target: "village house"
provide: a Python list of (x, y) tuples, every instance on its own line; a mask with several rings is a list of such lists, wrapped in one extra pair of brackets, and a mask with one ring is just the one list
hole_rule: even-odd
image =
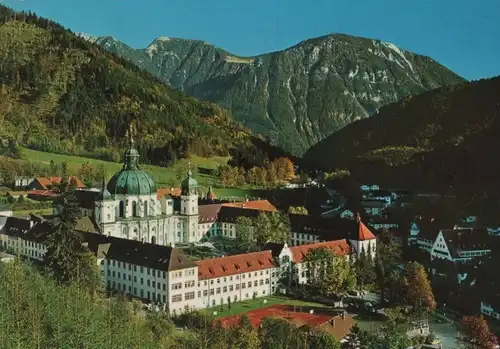
[(361, 205), (363, 208), (366, 214), (372, 216), (381, 216), (388, 204), (384, 201), (373, 199), (365, 199), (361, 201)]
[[(51, 190), (56, 185), (60, 185), (62, 178), (60, 177), (54, 176), (52, 177), (37, 177), (32, 180), (32, 182), (28, 185), (28, 189), (32, 191), (37, 190), (44, 190), (42, 191)], [(77, 188), (85, 188), (85, 184), (76, 176), (71, 176), (69, 180), (71, 182), (73, 180)]]
[(462, 228), (456, 228), (452, 229), (441, 229), (438, 234), (434, 242), (430, 251), (431, 259), (438, 258), (445, 259), (455, 263), (466, 263), (471, 261), (474, 259), (483, 257), (491, 253), (490, 245), (491, 240), (486, 229)]

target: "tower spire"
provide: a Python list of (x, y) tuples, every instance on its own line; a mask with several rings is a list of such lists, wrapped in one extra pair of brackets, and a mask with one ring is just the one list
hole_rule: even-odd
[(132, 123), (130, 123), (128, 132), (129, 144), (128, 148), (125, 152), (124, 160), (124, 164), (123, 168), (129, 170), (135, 170), (139, 168), (138, 163), (139, 158), (139, 154), (137, 150), (136, 150), (134, 146), (133, 133), (133, 127)]
[(188, 160), (188, 177), (192, 177), (191, 164), (190, 160), (189, 162)]
[(133, 135), (133, 126), (131, 122), (129, 125), (129, 131), (128, 129), (129, 135), (129, 147), (132, 148), (134, 144)]

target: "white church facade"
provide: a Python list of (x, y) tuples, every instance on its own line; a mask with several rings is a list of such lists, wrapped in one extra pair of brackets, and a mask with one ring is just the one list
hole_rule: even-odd
[[(197, 181), (192, 177), (192, 173), (189, 169), (187, 175), (181, 186), (180, 211), (174, 211), (174, 203), (172, 198), (168, 195), (158, 198), (156, 184), (149, 174), (139, 168), (139, 153), (135, 148), (131, 137), (129, 146), (124, 155), (124, 163), (122, 169), (113, 176), (107, 184), (103, 182), (103, 187), (99, 195), (93, 195), (90, 207), (81, 207), (82, 214), (90, 216), (95, 223), (100, 233), (109, 236), (168, 246), (173, 246), (177, 243), (197, 242), (203, 237), (199, 235), (198, 223), (199, 219), (198, 210), (199, 187)], [(77, 195), (86, 195), (85, 191), (77, 191)], [(54, 206), (54, 213), (57, 217), (58, 208)]]

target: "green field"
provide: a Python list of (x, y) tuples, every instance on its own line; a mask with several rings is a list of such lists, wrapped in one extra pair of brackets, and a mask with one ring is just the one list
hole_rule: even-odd
[[(273, 305), (287, 305), (301, 307), (306, 307), (325, 308), (326, 306), (320, 303), (308, 302), (288, 298), (284, 297), (274, 296), (267, 297), (263, 297), (246, 301), (233, 303), (231, 305), (231, 310), (229, 310), (227, 304), (225, 304), (222, 311), (220, 310), (220, 306), (218, 306), (204, 310), (210, 314), (216, 311), (217, 313), (216, 318), (243, 314), (252, 310), (253, 310)], [(266, 303), (263, 301), (266, 300)]]
[[(171, 186), (176, 187), (180, 187), (180, 182), (176, 175), (179, 168), (187, 168), (189, 161), (193, 168), (200, 167), (210, 169), (214, 169), (227, 163), (229, 157), (220, 157), (204, 158), (193, 156), (188, 160), (184, 159), (177, 162), (172, 166), (167, 168), (153, 165), (142, 165), (141, 168), (149, 173), (153, 178), (159, 188)], [(96, 168), (99, 166), (105, 166), (108, 178), (122, 168), (122, 163), (111, 162), (90, 158), (60, 154), (50, 153), (28, 149), (23, 149), (22, 154), (25, 159), (34, 162), (47, 165), (52, 161), (57, 164), (64, 162), (67, 163), (71, 171), (76, 171), (80, 166), (86, 162), (91, 163)], [(221, 188), (219, 179), (210, 175), (195, 173), (195, 177), (204, 191), (210, 186), (214, 186), (214, 191), (218, 197), (244, 198), (246, 196), (252, 197), (256, 196), (257, 191), (251, 189), (229, 188)]]
[(52, 208), (48, 208), (46, 209), (33, 209), (27, 210), (13, 211), (13, 215), (17, 217), (26, 217), (30, 215), (30, 214), (49, 215), (53, 214), (52, 213)]

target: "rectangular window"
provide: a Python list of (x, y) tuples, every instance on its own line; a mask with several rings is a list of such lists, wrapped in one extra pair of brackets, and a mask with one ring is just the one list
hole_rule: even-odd
[(135, 281), (133, 282), (137, 282), (137, 277), (135, 275), (133, 280)]
[(173, 295), (172, 298), (172, 302), (178, 302), (182, 301), (182, 295)]
[(252, 287), (252, 283), (253, 282), (249, 281), (247, 286), (249, 287), (247, 288), (251, 288)]
[(219, 294), (220, 294), (221, 288), (219, 287), (216, 289), (216, 293)]
[(201, 291), (198, 291), (198, 298), (201, 298)]
[(231, 285), (230, 284), (229, 289), (230, 292), (233, 291), (233, 285)]
[(265, 284), (264, 283), (264, 281), (262, 278), (259, 283), (261, 285)]
[(211, 289), (210, 291), (210, 295), (214, 295), (214, 289)]
[(112, 277), (115, 278), (115, 271), (112, 271)]
[(144, 269), (141, 265), (140, 270), (140, 272), (143, 273)]
[(150, 270), (151, 269), (147, 268), (146, 267), (147, 275), (150, 275)]
[(147, 283), (148, 288), (150, 285), (150, 281), (148, 278)]
[(208, 295), (208, 291), (206, 290), (203, 291), (203, 296), (207, 296)]
[(225, 286), (224, 285), (223, 290), (224, 293), (227, 292), (227, 286)]
[[(242, 283), (241, 286), (242, 289), (245, 289), (246, 288), (246, 284), (244, 283)], [(237, 286), (238, 286), (238, 285), (237, 284)]]
[(191, 281), (186, 281), (185, 284), (185, 288), (188, 288), (196, 286), (195, 285), (195, 281), (193, 280), (189, 280)]
[(190, 300), (195, 299), (195, 292), (187, 292), (189, 293), (185, 293), (185, 300)]
[(152, 286), (154, 289), (156, 285), (155, 281), (152, 281)]
[(164, 282), (163, 286), (163, 290), (166, 291), (166, 285)]
[(181, 289), (182, 287), (182, 283), (174, 283), (176, 284), (172, 284), (172, 290), (174, 290)]
[[(254, 282), (254, 286), (257, 287), (258, 286), (258, 282), (256, 279)], [(262, 280), (261, 279), (261, 281), (262, 281)]]

